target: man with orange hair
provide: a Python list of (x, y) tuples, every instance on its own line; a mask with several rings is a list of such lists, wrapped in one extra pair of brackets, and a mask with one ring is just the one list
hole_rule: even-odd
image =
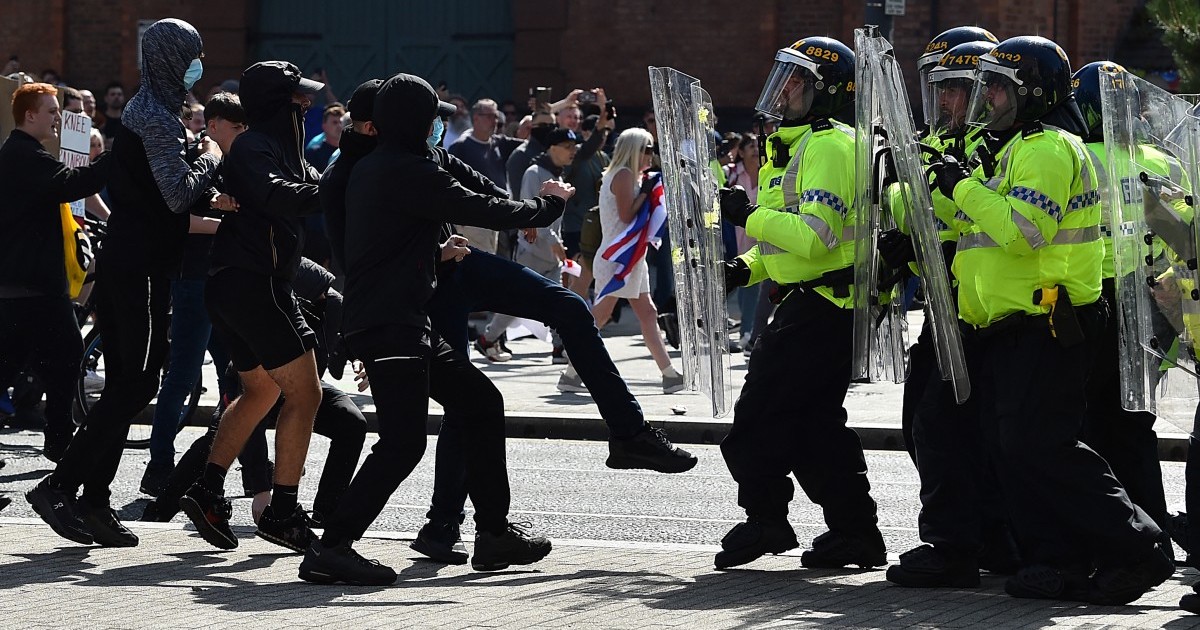
[[(108, 183), (109, 163), (107, 156), (100, 156), (90, 167), (68, 168), (45, 150), (42, 143), (57, 138), (61, 117), (54, 87), (43, 82), (23, 85), (13, 95), (12, 112), (16, 126), (0, 149), (0, 170), (6, 181), (14, 183), (0, 200), (0, 383), (10, 383), (22, 367), (29, 365), (46, 387), (46, 456), (60, 458), (70, 440), (73, 427), (71, 415), (72, 395), (83, 347), (68, 288), (59, 204), (85, 198), (100, 191)], [(73, 506), (64, 504), (62, 509), (73, 514)]]

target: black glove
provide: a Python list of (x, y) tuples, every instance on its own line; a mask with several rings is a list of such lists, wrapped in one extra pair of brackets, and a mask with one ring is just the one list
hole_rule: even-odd
[(899, 181), (896, 170), (895, 161), (892, 152), (889, 148), (884, 151), (881, 166), (881, 186), (886, 189), (890, 185)]
[(935, 164), (932, 168), (935, 178), (934, 182), (940, 192), (947, 198), (953, 200), (953, 191), (957, 183), (971, 176), (967, 166), (958, 161), (953, 155), (946, 154), (940, 163)]
[(662, 172), (647, 172), (642, 182), (639, 193), (643, 195), (649, 196), (662, 178)]
[(915, 260), (914, 244), (911, 237), (896, 229), (892, 229), (881, 233), (877, 241), (877, 249), (886, 264), (893, 269), (901, 268), (907, 263)]
[(735, 259), (723, 262), (725, 288), (727, 293), (738, 287), (746, 286), (750, 279), (751, 275), (751, 271), (745, 261), (740, 258)]
[(725, 220), (736, 226), (745, 228), (748, 217), (757, 209), (756, 205), (751, 204), (744, 188), (738, 184), (732, 187), (725, 187), (720, 189), (720, 204), (722, 214)]

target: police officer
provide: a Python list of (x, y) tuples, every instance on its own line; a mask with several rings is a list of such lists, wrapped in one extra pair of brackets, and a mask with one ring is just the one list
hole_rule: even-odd
[(935, 171), (936, 186), (962, 211), (957, 222), (960, 234), (953, 270), (959, 282), (959, 317), (974, 333), (980, 368), (973, 378), (984, 439), (996, 464), (1024, 565), (1006, 584), (1007, 593), (1019, 597), (1083, 600), (1099, 604), (1123, 604), (1133, 601), (1171, 575), (1174, 565), (1154, 544), (1162, 531), (1129, 498), (1102, 458), (1078, 440), (1086, 406), (1085, 384), (1093, 347), (1104, 326), (1105, 313), (1100, 298), (1104, 246), (1100, 238), (1096, 175), (1080, 138), (1060, 127), (1080, 118), (1071, 96), (1070, 65), (1064, 50), (1044, 37), (1025, 36), (1008, 39), (980, 58), (980, 70), (968, 109), (968, 122), (990, 131), (981, 149), (994, 158), (972, 172), (952, 158), (945, 158)]
[(802, 565), (812, 568), (871, 567), (886, 564), (886, 554), (867, 477), (863, 449), (856, 433), (847, 426), (843, 402), (851, 379), (853, 254), (854, 131), (830, 117), (853, 107), (854, 53), (842, 43), (826, 37), (808, 37), (780, 51), (755, 109), (781, 121), (779, 130), (765, 139), (767, 165), (760, 170), (758, 205), (751, 204), (740, 187), (721, 189), (721, 207), (724, 218), (759, 240), (759, 245), (726, 265), (726, 287), (751, 285), (769, 278), (780, 284), (780, 303), (773, 320), (759, 338), (734, 415), (733, 427), (720, 448), (739, 489), (738, 501), (748, 516), (724, 537), (714, 563), (719, 570), (747, 563), (767, 553), (780, 553), (799, 546), (786, 514), (794, 489), (787, 475), (792, 472), (809, 498), (822, 507), (829, 531), (818, 536), (802, 557)]
[[(1119, 338), (1118, 321), (1115, 311), (1107, 322), (1098, 345), (1087, 387), (1088, 406), (1081, 439), (1107, 460), (1113, 472), (1124, 486), (1131, 500), (1146, 511), (1161, 529), (1167, 530), (1168, 516), (1158, 452), (1157, 435), (1153, 428), (1156, 418), (1152, 413), (1127, 411), (1122, 407), (1119, 356)], [(1102, 213), (1100, 229), (1105, 245), (1102, 273), (1102, 295), (1111, 307), (1117, 308), (1114, 253), (1111, 225), (1112, 204), (1120, 201), (1107, 198), (1107, 166), (1100, 92), (1102, 72), (1123, 72), (1123, 67), (1109, 61), (1097, 61), (1085, 65), (1072, 76), (1074, 95), (1087, 125), (1086, 146), (1101, 185)], [(1182, 182), (1182, 167), (1176, 158), (1148, 144), (1139, 145), (1138, 165), (1178, 184)], [(1164, 550), (1171, 551), (1169, 539), (1164, 535)], [(1131, 261), (1126, 267), (1131, 269), (1140, 261)], [(1124, 190), (1138, 190), (1141, 186), (1129, 186)]]
[[(959, 406), (950, 383), (940, 378), (929, 323), (927, 319), (917, 343), (910, 351), (910, 377), (905, 383), (905, 414), (912, 423), (912, 443), (920, 479), (922, 508), (918, 518), (919, 534), (924, 544), (901, 555), (899, 564), (889, 567), (886, 578), (897, 585), (913, 587), (979, 587), (979, 569), (1011, 574), (1018, 568), (1014, 546), (1004, 523), (1003, 501), (992, 468), (979, 439), (978, 408), (973, 397)], [(966, 125), (967, 106), (976, 75), (979, 57), (995, 47), (994, 42), (986, 40), (960, 44), (948, 50), (931, 71), (924, 73), (930, 82), (923, 91), (928, 132), (922, 142), (938, 150), (961, 156), (972, 156), (982, 139), (982, 129)], [(946, 261), (953, 261), (958, 232), (950, 227), (957, 210), (953, 202), (935, 188), (930, 191)], [(890, 197), (893, 215), (902, 228), (907, 228), (908, 218), (896, 184)], [(969, 344), (964, 344), (970, 371), (976, 370)]]

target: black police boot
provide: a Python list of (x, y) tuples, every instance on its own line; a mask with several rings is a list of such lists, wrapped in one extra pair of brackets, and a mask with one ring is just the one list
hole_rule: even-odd
[(459, 524), (455, 522), (443, 522), (431, 520), (423, 526), (414, 541), (409, 547), (433, 560), (447, 564), (460, 565), (466, 564), (468, 555), (462, 541)]
[(974, 588), (980, 586), (979, 568), (975, 560), (970, 557), (946, 553), (930, 545), (922, 545), (900, 555), (900, 563), (888, 567), (886, 574), (887, 580), (900, 586), (921, 588), (938, 587), (963, 588)]
[(484, 531), (476, 531), (474, 554), (471, 559), (472, 568), (477, 571), (500, 571), (512, 565), (528, 565), (539, 561), (549, 554), (552, 547), (551, 542), (545, 538), (531, 536), (527, 523), (509, 523), (505, 531), (500, 534)]
[(86, 500), (82, 499), (77, 503), (77, 510), (81, 517), (84, 524), (93, 535), (94, 542), (106, 547), (133, 547), (138, 545), (139, 541), (138, 537), (118, 520), (115, 511), (108, 506), (92, 506)]
[(1082, 569), (1062, 569), (1044, 565), (1032, 565), (1019, 569), (1016, 574), (1006, 580), (1005, 592), (1016, 598), (1049, 599), (1071, 601), (1088, 601), (1089, 579)]
[(1179, 603), (1180, 608), (1194, 614), (1200, 614), (1200, 581), (1192, 585), (1193, 593), (1184, 595), (1181, 599)]
[(1135, 564), (1122, 567), (1097, 569), (1091, 580), (1091, 586), (1087, 598), (1089, 602), (1100, 605), (1123, 605), (1133, 602), (1150, 590), (1166, 581), (1174, 572), (1174, 564), (1157, 544), (1141, 561)]
[(609, 456), (606, 461), (606, 466), (615, 469), (646, 469), (666, 473), (680, 473), (692, 469), (698, 461), (695, 456), (671, 443), (663, 430), (648, 425), (629, 439), (609, 439)]
[(310, 545), (299, 568), (299, 577), (308, 582), (320, 584), (332, 584), (338, 582), (354, 585), (383, 586), (392, 584), (396, 581), (397, 575), (394, 570), (374, 560), (370, 560), (357, 553), (351, 546), (351, 540), (343, 540), (339, 544), (328, 547), (324, 546), (319, 539)]
[(812, 549), (803, 553), (801, 559), (802, 565), (807, 568), (832, 569), (844, 568), (849, 565), (856, 565), (863, 569), (887, 565), (885, 545), (881, 534), (876, 527), (874, 530), (855, 535), (832, 531), (820, 535), (813, 540)]
[(786, 519), (752, 519), (734, 526), (721, 540), (722, 551), (718, 552), (714, 561), (715, 568), (719, 570), (726, 569), (746, 564), (755, 560), (766, 554), (781, 554), (799, 546), (794, 530)]
[(291, 514), (276, 516), (271, 505), (266, 507), (260, 517), (255, 536), (299, 553), (305, 553), (317, 538), (310, 528), (310, 520), (300, 505), (296, 504)]
[(157, 497), (162, 493), (166, 486), (174, 468), (173, 464), (158, 464), (151, 462), (147, 467), (142, 477), (139, 488), (140, 492), (148, 496)]

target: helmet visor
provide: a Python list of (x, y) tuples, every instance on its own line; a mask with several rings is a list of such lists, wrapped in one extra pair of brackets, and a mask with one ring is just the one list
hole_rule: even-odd
[(925, 91), (928, 105), (926, 122), (931, 133), (940, 135), (964, 132), (967, 126), (967, 110), (973, 92), (975, 71), (966, 69), (950, 70), (940, 69), (931, 73), (931, 79)]
[[(980, 71), (974, 85), (967, 110), (966, 123), (972, 126), (993, 130), (1007, 130), (1015, 123), (1018, 108), (1015, 79), (1007, 72), (997, 71), (994, 65)], [(1016, 75), (1014, 70), (1011, 74)]]
[(777, 52), (776, 59), (755, 107), (758, 112), (776, 119), (801, 119), (811, 108), (815, 94), (813, 84), (816, 78), (820, 76), (818, 67), (813, 61), (791, 49), (784, 49)]

